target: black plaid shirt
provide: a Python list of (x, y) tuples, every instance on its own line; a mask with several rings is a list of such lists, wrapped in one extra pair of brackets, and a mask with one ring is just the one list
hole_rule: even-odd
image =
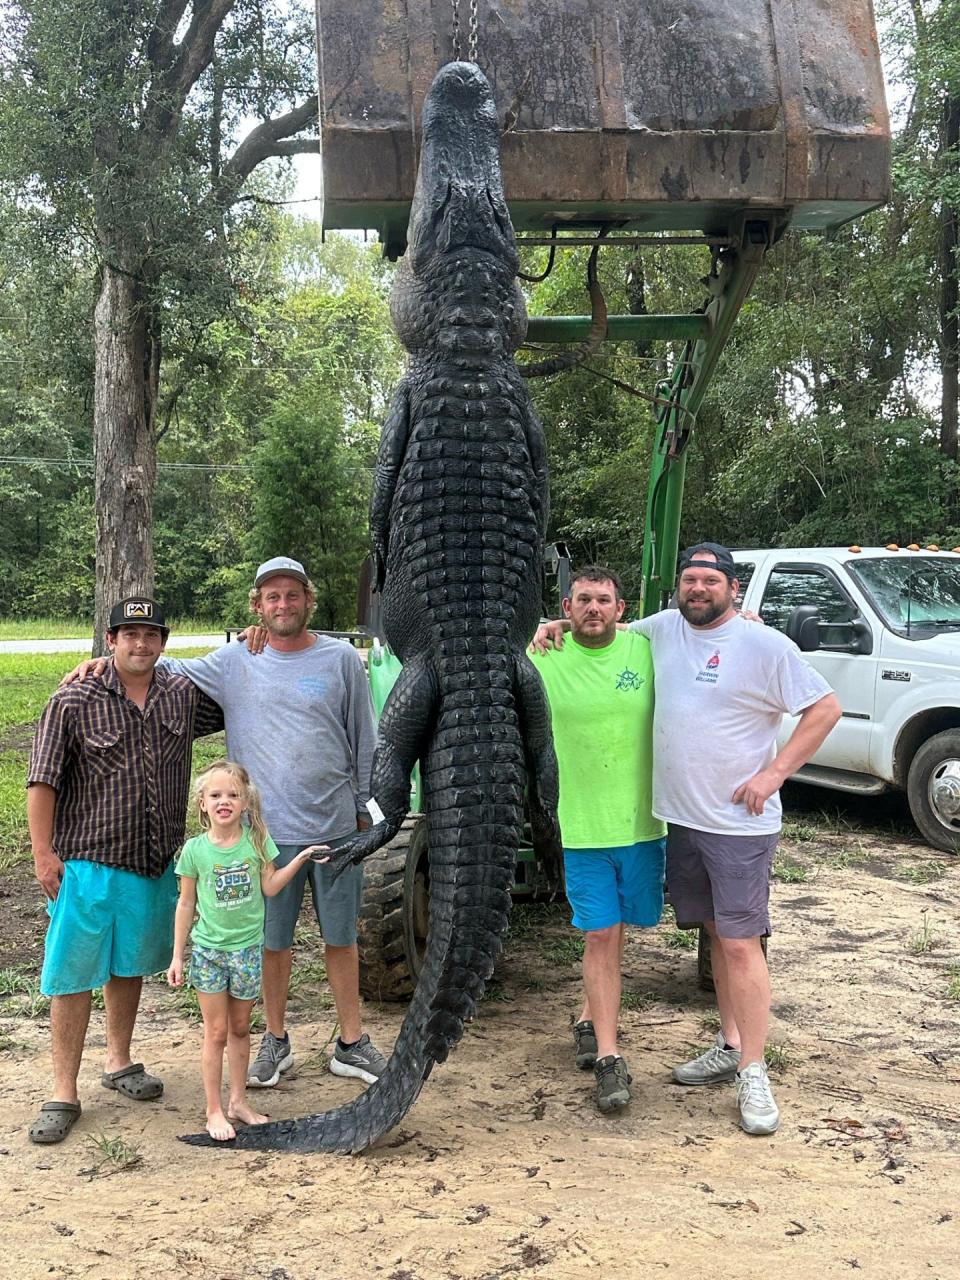
[(55, 692), (46, 706), (36, 729), (27, 784), (44, 783), (57, 790), (53, 844), (60, 859), (83, 859), (129, 870), (147, 877), (160, 877), (183, 841), (193, 739), (223, 728), (221, 708), (186, 678), (155, 668), (143, 711), (128, 698), (111, 662), (100, 679), (79, 681)]

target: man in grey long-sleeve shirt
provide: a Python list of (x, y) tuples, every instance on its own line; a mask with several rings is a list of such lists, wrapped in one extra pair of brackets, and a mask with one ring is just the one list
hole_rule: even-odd
[[(268, 634), (267, 648), (255, 656), (242, 644), (229, 644), (204, 657), (166, 662), (167, 667), (186, 676), (223, 708), (228, 757), (244, 766), (260, 791), (265, 824), (280, 850), (277, 866), (285, 865), (299, 850), (314, 842), (336, 847), (369, 823), (366, 811), (376, 730), (368, 683), (359, 655), (346, 643), (310, 633), (306, 627), (315, 607), (316, 593), (299, 561), (277, 556), (259, 567), (249, 601)], [(325, 946), (325, 964), (338, 1015), (341, 1033), (329, 1064), (334, 1074), (358, 1077), (370, 1084), (382, 1071), (385, 1060), (361, 1029), (356, 925), (362, 890), (362, 867), (350, 868), (331, 886), (329, 867), (309, 861), (285, 889), (266, 901), (263, 988), (267, 1030), (247, 1081), (251, 1086), (272, 1087), (294, 1062), (285, 1023), (294, 931), (308, 879)]]

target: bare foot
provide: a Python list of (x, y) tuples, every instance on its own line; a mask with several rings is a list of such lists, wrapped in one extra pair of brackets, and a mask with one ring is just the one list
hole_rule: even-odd
[(228, 1141), (236, 1138), (236, 1131), (222, 1111), (208, 1114), (206, 1126), (207, 1131), (215, 1141)]
[(269, 1116), (253, 1110), (246, 1101), (242, 1100), (235, 1103), (230, 1102), (229, 1119), (234, 1122), (238, 1121), (251, 1125), (259, 1125), (269, 1122)]

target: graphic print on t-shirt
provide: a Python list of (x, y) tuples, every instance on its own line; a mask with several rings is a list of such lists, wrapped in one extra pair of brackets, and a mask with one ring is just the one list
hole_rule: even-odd
[(634, 671), (628, 668), (624, 668), (624, 670), (618, 675), (615, 687), (618, 690), (625, 691), (639, 690), (645, 682), (644, 678)]
[(711, 657), (707, 661), (704, 668), (697, 674), (696, 681), (699, 682), (715, 684), (718, 678), (720, 663), (720, 657), (719, 650), (715, 650)]
[(226, 909), (239, 905), (251, 896), (252, 886), (249, 861), (242, 861), (226, 866), (216, 864), (213, 869), (217, 905)]

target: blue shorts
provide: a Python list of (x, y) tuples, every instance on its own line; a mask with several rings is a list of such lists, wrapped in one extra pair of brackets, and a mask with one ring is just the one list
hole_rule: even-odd
[[(331, 885), (332, 870), (330, 866), (308, 860), (289, 883), (275, 896), (265, 898), (264, 948), (274, 951), (284, 951), (292, 946), (306, 885), (309, 880), (315, 913), (324, 943), (331, 946), (344, 947), (353, 945), (357, 939), (357, 923), (362, 897), (363, 870), (361, 865), (350, 867)], [(307, 848), (306, 844), (278, 844), (279, 855), (273, 864), (278, 868), (286, 866), (300, 849)], [(333, 850), (354, 838), (354, 834), (324, 842)]]
[(665, 838), (625, 846), (599, 849), (564, 849), (564, 860), (567, 898), (573, 910), (572, 925), (585, 932), (605, 929), (622, 923), (648, 927), (656, 925), (661, 918), (664, 898)]
[(193, 945), (189, 965), (189, 980), (192, 987), (202, 994), (217, 994), (225, 992), (237, 1000), (256, 1000), (260, 994), (262, 975), (262, 947), (259, 943), (242, 949), (229, 951)]
[(45, 996), (76, 994), (102, 987), (112, 977), (140, 977), (166, 970), (172, 956), (174, 917), (178, 893), (172, 862), (159, 878), (151, 878), (123, 869), (72, 858), (64, 863), (64, 872), (57, 898), (47, 903), (49, 922), (40, 987)]

